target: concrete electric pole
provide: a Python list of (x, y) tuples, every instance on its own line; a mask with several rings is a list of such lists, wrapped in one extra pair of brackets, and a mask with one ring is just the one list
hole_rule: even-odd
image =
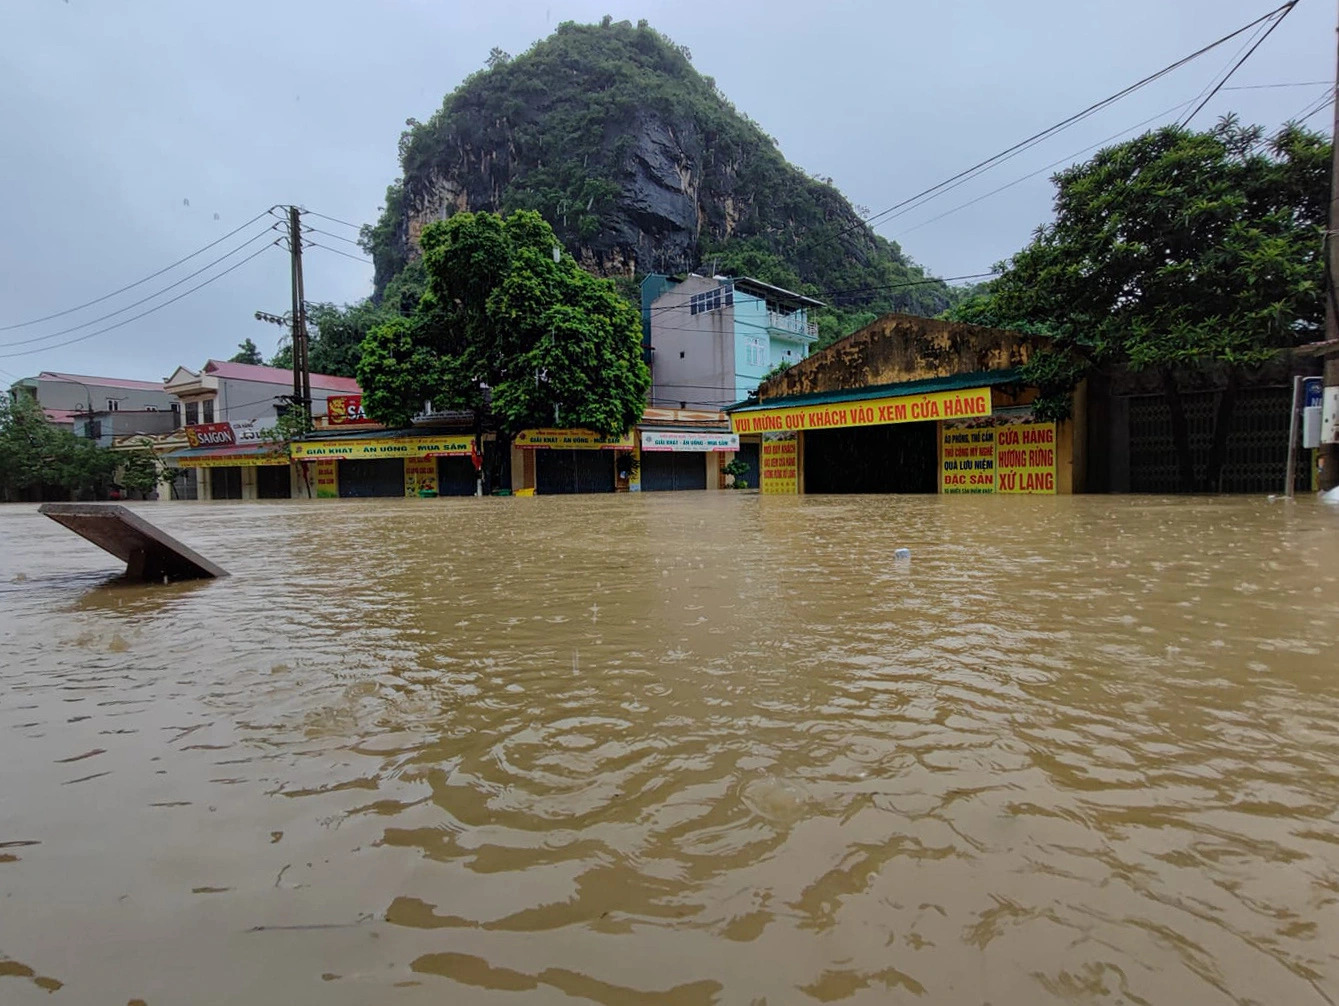
[(301, 210), (296, 206), (289, 206), (289, 232), (291, 260), (293, 376), (293, 398), (310, 421), (311, 415), (311, 396), (302, 266)]
[[(1325, 339), (1327, 343), (1324, 355), (1324, 401), (1323, 412), (1327, 421), (1323, 426), (1325, 434), (1320, 454), (1319, 488), (1327, 491), (1339, 484), (1339, 444), (1336, 440), (1336, 414), (1339, 410), (1339, 341), (1339, 100), (1334, 100), (1332, 140), (1333, 147), (1331, 189), (1325, 251), (1326, 272), (1325, 295)], [(1332, 98), (1339, 97), (1339, 55), (1336, 61), (1336, 94)], [(1339, 50), (1339, 22), (1336, 23), (1336, 43)]]

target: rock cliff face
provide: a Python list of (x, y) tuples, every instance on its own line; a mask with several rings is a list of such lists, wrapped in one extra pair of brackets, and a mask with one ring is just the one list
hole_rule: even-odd
[[(567, 24), (514, 60), (496, 53), (489, 69), (468, 77), (426, 124), (411, 121), (401, 143), (402, 178), (389, 188), (384, 217), (369, 233), (379, 291), (415, 257), (422, 227), (459, 211), (536, 209), (549, 221), (570, 252), (591, 271), (615, 277), (688, 270), (714, 258), (721, 267), (822, 293), (832, 287), (866, 287), (924, 276), (894, 245), (872, 234), (832, 184), (810, 177), (787, 163), (768, 136), (720, 95), (711, 79), (696, 73), (685, 51), (648, 26), (606, 22), (595, 27)], [(917, 283), (916, 302), (889, 303), (923, 313), (948, 304), (941, 288)]]

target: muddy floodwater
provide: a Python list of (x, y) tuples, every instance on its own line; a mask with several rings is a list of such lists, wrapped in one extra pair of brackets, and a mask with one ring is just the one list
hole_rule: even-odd
[(0, 507), (0, 1003), (102, 1004), (785, 1003), (1336, 1003), (1339, 991), (1339, 510), (1304, 501), (1119, 498), (763, 498), (722, 492), (611, 497), (136, 505), (148, 517), (233, 572), (222, 581), (149, 587), (105, 586), (116, 561), (26, 507)]

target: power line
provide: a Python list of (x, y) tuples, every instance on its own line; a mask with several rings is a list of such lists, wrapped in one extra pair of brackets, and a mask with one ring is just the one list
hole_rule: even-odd
[(166, 287), (121, 308), (85, 322), (68, 328), (43, 335), (15, 341), (0, 343), (0, 348), (4, 348), (44, 341), (85, 328), (123, 313), (154, 299), (192, 279), (245, 248), (256, 241), (267, 236), (272, 228), (267, 228), (214, 260)]
[(1327, 85), (1330, 81), (1316, 81), (1286, 82), (1248, 85), (1236, 85), (1222, 88), (1229, 91), (1286, 88)]
[(1277, 17), (1264, 33), (1238, 60), (1219, 83), (1181, 123), (1182, 128), (1188, 126), (1195, 116), (1218, 92), (1236, 72), (1282, 23), (1295, 7), (1297, 0), (1291, 0), (1288, 4), (1284, 5)]
[(316, 233), (355, 245), (361, 248), (359, 241), (335, 234), (331, 232), (317, 228), (308, 226), (304, 228), (304, 232), (309, 233)]
[(1298, 0), (1290, 1), (1187, 56), (1142, 79), (1120, 91), (998, 153), (947, 179), (860, 221), (864, 226), (871, 226), (877, 221), (964, 182), (977, 174), (1010, 158), (1168, 74), (1294, 6)]
[(1000, 193), (1042, 173), (1070, 161), (1123, 135), (1162, 118), (1170, 113), (1179, 111), (1193, 103), (1197, 99), (1191, 99), (1150, 117), (1135, 125), (1110, 136), (1105, 139), (1020, 177), (1006, 184), (921, 222), (901, 232), (904, 236), (921, 228)]
[(102, 296), (67, 309), (39, 318), (0, 327), (0, 331), (7, 331), (58, 318), (109, 299), (143, 284), (184, 263), (240, 232), (269, 213), (274, 207), (270, 207), (233, 230), (186, 256), (133, 283), (129, 284)]
[(1334, 88), (1332, 84), (1327, 90), (1307, 104), (1304, 108), (1284, 121), (1300, 124), (1328, 107), (1334, 99)]
[(120, 328), (168, 306), (230, 273), (276, 245), (277, 241), (271, 244), (267, 244), (225, 270), (168, 300), (145, 311), (115, 324), (58, 344), (30, 349), (17, 352), (0, 354), (0, 358), (11, 358), (29, 355), (70, 345), (84, 341), (100, 334)]
[(313, 216), (349, 227), (357, 231), (361, 231), (361, 226), (314, 211), (303, 208), (301, 211), (304, 214)]
[(356, 256), (315, 242), (307, 242), (305, 246), (310, 247), (319, 248), (364, 264), (373, 264), (371, 260), (360, 256)]

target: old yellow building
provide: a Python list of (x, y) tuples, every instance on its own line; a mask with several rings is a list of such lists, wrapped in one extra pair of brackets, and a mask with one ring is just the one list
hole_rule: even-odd
[(761, 384), (756, 399), (730, 408), (732, 428), (740, 437), (741, 456), (755, 470), (763, 494), (829, 493), (1070, 493), (1083, 486), (1083, 388), (1077, 391), (1073, 419), (1057, 423), (1038, 421), (1031, 407), (1037, 392), (1021, 383), (1020, 373), (1039, 341), (1020, 333), (902, 315), (888, 315)]

